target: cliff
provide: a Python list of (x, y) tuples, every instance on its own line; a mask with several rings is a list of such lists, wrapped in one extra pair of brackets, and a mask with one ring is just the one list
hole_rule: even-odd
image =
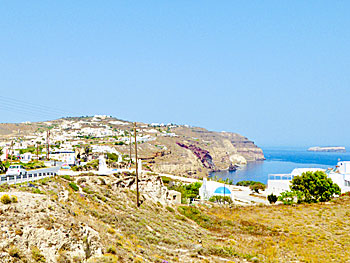
[[(145, 167), (152, 171), (199, 178), (208, 176), (211, 171), (234, 169), (239, 165), (252, 161), (264, 160), (264, 155), (261, 149), (247, 138), (236, 133), (209, 131), (203, 128), (172, 124), (166, 125), (154, 125), (143, 123), (137, 123), (138, 149), (139, 156), (143, 161)], [(133, 131), (133, 123), (126, 121), (122, 121), (112, 117), (96, 117), (80, 117), (60, 119), (51, 121), (23, 124), (0, 124), (0, 146), (10, 145), (14, 142), (14, 148), (35, 147), (37, 142), (46, 143), (47, 129), (51, 130), (50, 140), (51, 144), (58, 148), (73, 147), (79, 152), (79, 146), (83, 148), (93, 146), (97, 147), (106, 146), (113, 148), (128, 159), (130, 153), (129, 140), (131, 131)], [(131, 154), (134, 155), (134, 149)]]
[[(171, 130), (178, 136), (173, 138), (157, 138), (157, 142), (165, 146), (167, 150), (165, 150), (160, 154), (147, 157), (143, 159), (152, 170), (162, 173), (168, 173), (199, 178), (207, 176), (212, 171), (233, 169), (237, 165), (242, 165), (252, 161), (265, 160), (263, 151), (252, 142), (245, 137), (235, 133), (223, 132), (214, 132), (201, 128), (197, 128), (181, 126)], [(143, 154), (148, 155), (144, 152), (140, 152)]]

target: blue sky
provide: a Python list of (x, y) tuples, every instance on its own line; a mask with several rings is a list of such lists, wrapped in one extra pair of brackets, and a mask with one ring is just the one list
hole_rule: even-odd
[[(0, 122), (13, 122), (42, 120), (60, 117), (63, 111), (69, 115), (109, 114), (123, 119), (150, 122), (171, 122), (204, 127), (211, 130), (239, 132), (263, 146), (350, 145), (349, 101), (350, 97), (350, 15), (350, 2), (346, 1), (83, 1), (14, 1), (0, 1)], [(37, 104), (49, 106), (48, 110), (42, 108)], [(12, 105), (11, 98), (18, 100)], [(20, 106), (13, 110), (13, 105)]]

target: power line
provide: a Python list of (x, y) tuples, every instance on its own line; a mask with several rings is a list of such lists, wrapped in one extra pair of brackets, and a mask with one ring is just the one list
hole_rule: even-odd
[(0, 107), (18, 112), (34, 114), (36, 114), (48, 116), (50, 115), (50, 117), (53, 113), (42, 111), (41, 111), (27, 107), (24, 107), (19, 105), (15, 105), (5, 102), (0, 101)]
[(69, 111), (64, 110), (52, 107), (53, 106), (48, 106), (35, 103), (32, 103), (16, 99), (7, 97), (0, 95), (0, 101), (12, 104), (13, 105), (17, 105), (23, 107), (31, 108), (35, 109), (39, 111), (44, 111), (52, 113), (63, 114), (71, 114), (75, 115), (76, 113)]
[(0, 110), (2, 110), (6, 111), (10, 113), (17, 113), (19, 115), (31, 115), (37, 117), (43, 117), (47, 118), (48, 117), (52, 117), (52, 114), (36, 112), (28, 110), (22, 110), (15, 107), (9, 107), (6, 105), (0, 105)]
[(12, 113), (16, 113), (19, 115), (29, 115), (42, 118), (53, 118), (53, 114), (54, 115), (58, 117), (62, 117), (71, 115), (72, 116), (79, 116), (79, 114), (68, 111), (62, 110), (55, 108), (23, 101), (16, 99), (14, 99), (0, 95), (0, 110), (3, 110)]

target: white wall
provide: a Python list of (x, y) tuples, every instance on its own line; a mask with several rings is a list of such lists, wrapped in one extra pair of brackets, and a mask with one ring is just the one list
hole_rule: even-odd
[(268, 187), (266, 191), (269, 193), (279, 194), (285, 191), (289, 191), (290, 190), (289, 185), (290, 187), (291, 181), (289, 180), (268, 180)]

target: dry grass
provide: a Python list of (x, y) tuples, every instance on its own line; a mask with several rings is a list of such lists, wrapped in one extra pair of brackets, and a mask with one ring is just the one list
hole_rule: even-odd
[[(227, 246), (240, 255), (250, 254), (255, 255), (263, 262), (290, 262), (294, 261), (309, 262), (350, 262), (350, 252), (347, 248), (350, 243), (350, 197), (343, 197), (328, 204), (320, 204), (289, 206), (280, 205), (275, 206), (228, 208), (208, 208), (202, 207), (200, 212), (211, 216), (213, 224), (211, 230), (221, 235), (223, 239), (227, 239)], [(229, 241), (230, 237), (234, 240)], [(227, 221), (231, 222), (229, 225)]]
[[(226, 258), (236, 262), (250, 261), (269, 262), (345, 262), (350, 259), (350, 252), (347, 247), (350, 243), (350, 197), (343, 197), (328, 204), (316, 204), (291, 206), (277, 205), (273, 206), (227, 207), (188, 206), (170, 207), (146, 201), (137, 209), (135, 203), (136, 198), (135, 193), (126, 189), (114, 189), (111, 183), (112, 178), (104, 177), (105, 184), (93, 183), (97, 178), (86, 176), (78, 185), (91, 189), (91, 193), (74, 191), (69, 185), (70, 181), (59, 177), (53, 178), (44, 185), (37, 181), (38, 188), (48, 196), (44, 197), (56, 204), (51, 204), (54, 209), (46, 208), (47, 217), (39, 224), (46, 229), (52, 229), (62, 225), (65, 229), (72, 229), (72, 237), (78, 240), (82, 238), (78, 234), (78, 224), (69, 222), (80, 222), (90, 226), (99, 233), (103, 247), (104, 256), (90, 262), (164, 262), (220, 262), (219, 258)], [(69, 191), (68, 200), (58, 200), (57, 195), (64, 190)], [(31, 188), (22, 187), (17, 190), (33, 192)], [(60, 259), (63, 263), (66, 256), (62, 251)], [(39, 261), (40, 253), (33, 253)], [(21, 236), (21, 232), (14, 229), (17, 235)], [(81, 178), (73, 178), (76, 183)]]

